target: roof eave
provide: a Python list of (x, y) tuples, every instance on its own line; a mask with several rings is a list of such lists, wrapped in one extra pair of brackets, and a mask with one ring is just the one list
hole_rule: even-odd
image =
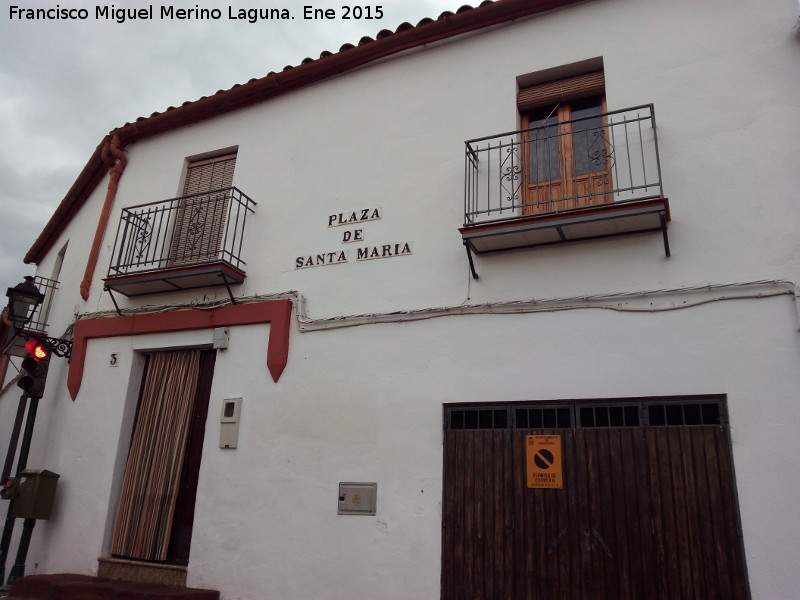
[(500, 0), (493, 3), (459, 13), (446, 13), (437, 20), (425, 23), (380, 39), (373, 40), (280, 72), (269, 75), (161, 113), (157, 113), (117, 129), (113, 133), (119, 135), (121, 142), (125, 144), (256, 104), (404, 51), (459, 35), (575, 3), (584, 0)]
[[(581, 0), (499, 0), (491, 3), (485, 2), (477, 8), (462, 7), (457, 13), (444, 13), (436, 20), (423, 20), (417, 25), (378, 39), (362, 42), (357, 46), (345, 47), (339, 52), (283, 70), (198, 100), (138, 120), (113, 130), (110, 134), (119, 136), (122, 147), (133, 142), (256, 104), (404, 51), (467, 33), (585, 1)], [(39, 236), (24, 258), (25, 264), (38, 263), (44, 257), (105, 175), (109, 167), (103, 160), (101, 150), (108, 136), (103, 139)]]

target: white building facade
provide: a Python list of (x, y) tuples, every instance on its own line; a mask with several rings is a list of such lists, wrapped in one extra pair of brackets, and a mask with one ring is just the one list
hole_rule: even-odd
[[(49, 310), (49, 335), (58, 336), (75, 322), (72, 360), (52, 359), (27, 465), (60, 473), (54, 514), (34, 528), (27, 573), (97, 573), (99, 557), (176, 564), (190, 586), (219, 589), (223, 598), (496, 598), (529, 597), (793, 599), (800, 585), (794, 557), (800, 541), (800, 443), (791, 428), (800, 421), (800, 326), (795, 282), (800, 280), (797, 145), (800, 49), (795, 2), (529, 2), (502, 0), (420, 24), (116, 129), (103, 141), (27, 258), (42, 276), (60, 282)], [(185, 417), (146, 420), (147, 385), (173, 384), (171, 391), (152, 392), (156, 405), (188, 391), (168, 362), (158, 372), (156, 356), (195, 361)], [(157, 532), (142, 533), (146, 491), (172, 477), (172, 492)], [(7, 386), (0, 402), (0, 437), (9, 437), (19, 390)], [(540, 469), (525, 447), (547, 439), (558, 445)], [(163, 452), (175, 452), (169, 474), (151, 483)], [(146, 557), (138, 538), (157, 537), (163, 553)], [(197, 498), (175, 500), (177, 480)], [(163, 438), (185, 440), (148, 456)]]

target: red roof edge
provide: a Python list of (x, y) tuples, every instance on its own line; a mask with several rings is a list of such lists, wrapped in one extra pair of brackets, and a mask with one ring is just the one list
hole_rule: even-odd
[[(586, 0), (498, 0), (494, 2), (485, 2), (476, 8), (463, 7), (456, 13), (445, 12), (436, 20), (423, 19), (417, 26), (408, 28), (401, 25), (396, 32), (371, 40), (363, 40), (357, 46), (346, 45), (336, 54), (323, 53), (321, 57), (247, 83), (151, 116), (113, 130), (112, 134), (118, 135), (123, 147), (132, 142), (217, 116), (270, 99), (406, 50), (499, 24), (577, 3)], [(109, 166), (102, 161), (101, 148), (109, 136), (105, 136), (43, 230), (24, 258), (26, 264), (39, 262), (45, 255), (106, 174)]]

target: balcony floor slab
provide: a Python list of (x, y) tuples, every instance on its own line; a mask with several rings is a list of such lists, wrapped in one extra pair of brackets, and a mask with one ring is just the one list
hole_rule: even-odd
[(135, 296), (187, 290), (192, 289), (242, 283), (246, 276), (244, 272), (223, 262), (215, 262), (196, 265), (175, 267), (109, 277), (104, 280), (106, 288), (127, 296)]
[[(459, 229), (463, 240), (471, 252), (479, 254), (525, 248), (643, 232), (660, 231), (666, 236), (666, 224), (670, 219), (668, 198), (660, 198), (631, 202), (593, 206), (561, 212), (536, 215), (524, 215), (504, 220), (465, 226)], [(665, 252), (669, 254), (665, 236)]]

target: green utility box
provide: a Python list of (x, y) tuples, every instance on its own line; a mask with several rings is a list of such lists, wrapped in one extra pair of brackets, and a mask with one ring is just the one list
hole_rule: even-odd
[(48, 519), (51, 515), (59, 474), (46, 470), (23, 470), (19, 475), (20, 482), (18, 495), (12, 504), (11, 516), (15, 518), (36, 519)]

